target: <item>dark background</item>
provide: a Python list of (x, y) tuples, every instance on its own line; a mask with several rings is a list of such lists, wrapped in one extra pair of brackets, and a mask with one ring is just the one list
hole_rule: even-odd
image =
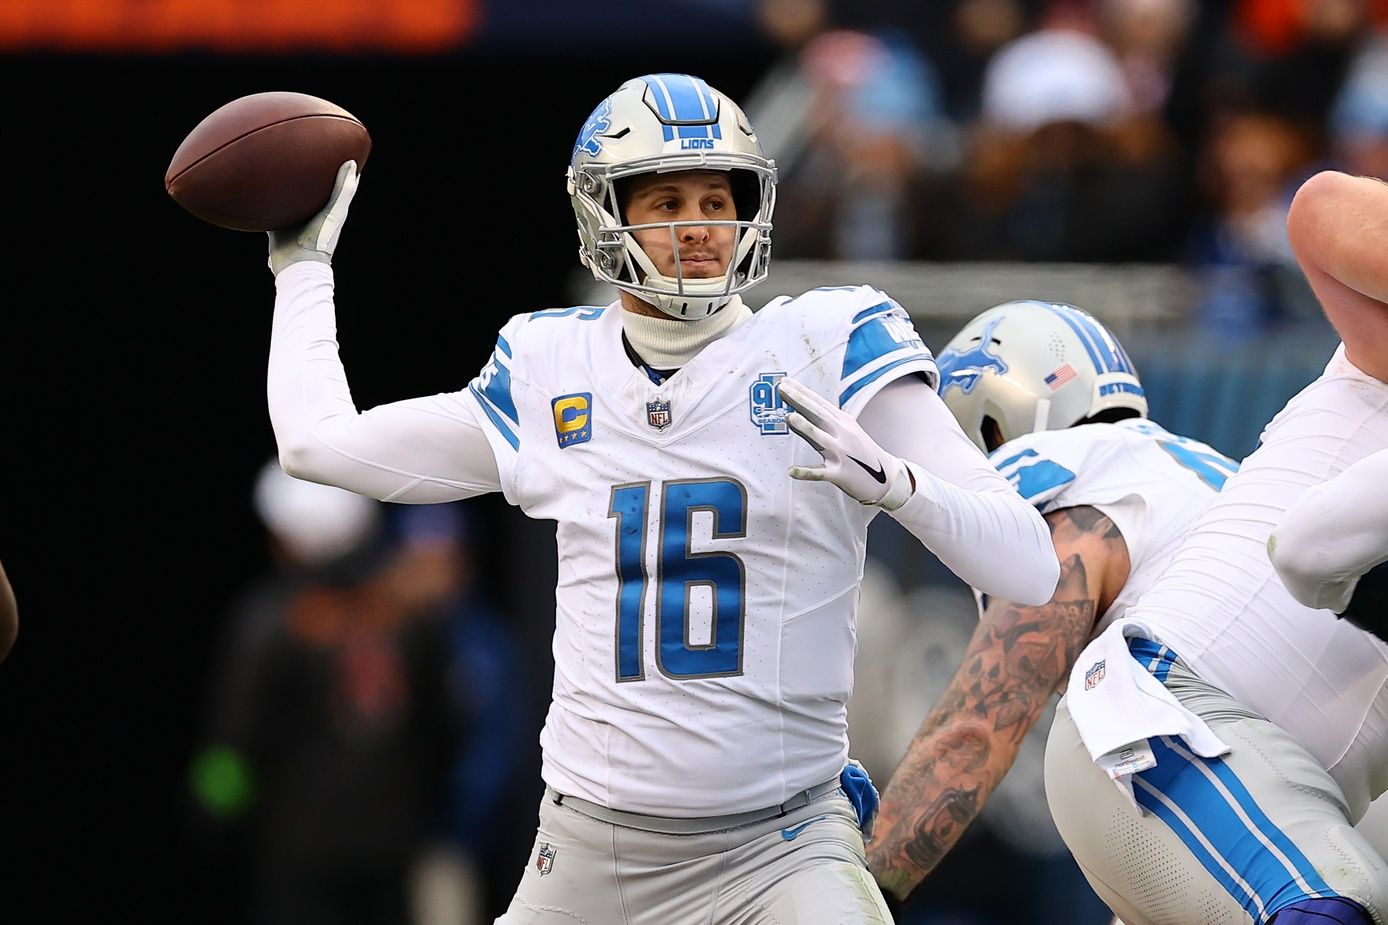
[[(565, 284), (576, 263), (576, 237), (563, 182), (572, 139), (595, 103), (630, 76), (658, 70), (695, 70), (734, 97), (746, 91), (766, 62), (743, 46), (731, 46), (726, 57), (651, 47), (651, 55), (523, 54), (503, 48), (436, 59), (0, 56), (7, 237), (0, 377), (5, 410), (0, 441), (0, 555), (20, 602), (21, 632), (12, 656), (0, 667), (0, 873), (5, 905), (35, 920), (202, 919), (198, 896), (207, 878), (186, 828), (187, 774), (213, 649), (229, 599), (266, 564), (261, 528), (248, 505), (252, 479), (275, 448), (263, 391), (273, 294), (263, 235), (215, 229), (183, 211), (163, 192), (163, 173), (182, 138), (206, 113), (237, 96), (267, 90), (295, 90), (328, 98), (358, 115), (373, 134), (373, 150), (336, 257), (341, 350), (359, 406), (463, 387), (487, 359), (498, 328), (513, 313), (566, 304)], [(500, 604), (525, 616), (524, 640), (547, 671), (554, 567), (551, 526), (529, 522), (494, 496), (476, 500), (483, 575)], [(543, 703), (548, 676), (515, 695)], [(516, 820), (529, 847), (531, 817)]]
[[(596, 103), (629, 77), (654, 71), (689, 71), (742, 100), (786, 58), (759, 35), (746, 0), (607, 0), (582, 6), (555, 0), (484, 4), (486, 20), (464, 48), (437, 56), (0, 54), (0, 157), (6, 237), (0, 355), (0, 556), (20, 599), (21, 636), (0, 677), (0, 921), (229, 921), (219, 902), (235, 879), (197, 840), (187, 774), (204, 723), (208, 683), (233, 599), (269, 565), (263, 533), (250, 504), (252, 480), (274, 448), (263, 388), (274, 291), (263, 236), (212, 228), (184, 212), (163, 192), (164, 171), (183, 136), (217, 106), (248, 93), (288, 89), (329, 98), (364, 120), (375, 143), (336, 258), (340, 346), (358, 407), (463, 387), (487, 359), (498, 329), (510, 315), (570, 303), (577, 242), (563, 177), (575, 134)], [(1327, 97), (1363, 27), (1328, 43), (1304, 33), (1285, 46), (1238, 54), (1252, 13), (1296, 6), (1251, 0), (1198, 3), (1199, 21), (1175, 70), (1170, 121), (1181, 182), (1176, 212), (1194, 223), (1140, 258), (1187, 265), (1210, 289), (1169, 331), (1122, 334), (1142, 371), (1157, 421), (1242, 456), (1265, 420), (1325, 363), (1327, 329), (1288, 254), (1266, 253), (1239, 238), (1251, 213), (1278, 223), (1297, 181), (1340, 155), (1323, 138), (1273, 172), (1259, 198), (1214, 169), (1214, 153), (1281, 143), (1287, 130), (1236, 143), (1217, 131), (1233, 113), (1214, 104), (1242, 86), (1320, 131)], [(494, 841), (508, 899), (529, 847), (539, 789), (537, 734), (548, 698), (555, 567), (552, 524), (531, 522), (494, 496), (471, 500), (484, 589), (517, 625), (534, 673), (514, 685), (530, 719), (528, 758)], [(958, 164), (928, 167), (915, 260), (1099, 260), (1062, 248), (1049, 258), (1029, 254), (1004, 232), (1048, 230), (1056, 213), (1107, 232), (1145, 226), (1125, 211), (1139, 196), (1084, 198), (1084, 177), (1033, 172), (1025, 156), (1007, 180), (1035, 184), (1008, 211), (972, 215), (962, 196), (974, 152), (965, 142)], [(1017, 921), (1009, 896), (1021, 896), (1030, 921), (1080, 923), (1085, 889), (1063, 854), (1048, 864), (1014, 853), (977, 825), (928, 882), (929, 899), (966, 921)], [(833, 169), (802, 172), (797, 204), (783, 175), (776, 217), (778, 257), (822, 257), (836, 223), (825, 202), (853, 203), (852, 161), (835, 160), (831, 137), (813, 145)], [(906, 23), (969, 110), (984, 56), (954, 43), (948, 4), (863, 0), (835, 5), (847, 25)], [(898, 542), (896, 569), (925, 584), (931, 562)], [(957, 313), (984, 295), (955, 288), (933, 298)], [(1086, 3), (1031, 0), (1010, 5), (1037, 13)], [(1388, 2), (1357, 4), (1388, 31)], [(1101, 314), (1119, 309), (1068, 291), (1057, 293)], [(958, 317), (921, 318), (950, 332)], [(971, 116), (954, 112), (967, 139)], [(950, 276), (917, 281), (918, 293)], [(1139, 288), (1128, 304), (1157, 295)], [(1237, 180), (1249, 163), (1233, 157)]]

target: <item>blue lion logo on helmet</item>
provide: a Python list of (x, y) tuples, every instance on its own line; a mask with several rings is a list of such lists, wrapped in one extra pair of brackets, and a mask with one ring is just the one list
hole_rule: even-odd
[(992, 340), (992, 332), (1002, 321), (1003, 317), (997, 317), (986, 323), (977, 345), (966, 350), (947, 349), (937, 357), (937, 366), (940, 373), (940, 395), (957, 386), (965, 394), (970, 394), (986, 371), (990, 369), (1001, 375), (1006, 373), (1009, 368), (1005, 361), (989, 351)]
[(585, 152), (590, 156), (598, 156), (603, 146), (597, 136), (601, 133), (606, 132), (611, 126), (610, 114), (611, 110), (611, 98), (602, 101), (589, 117), (583, 126), (576, 141), (573, 152), (574, 158), (581, 152)]

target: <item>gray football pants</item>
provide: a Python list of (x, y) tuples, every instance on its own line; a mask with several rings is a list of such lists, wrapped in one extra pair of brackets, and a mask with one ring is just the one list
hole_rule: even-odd
[(1388, 922), (1388, 867), (1350, 822), (1340, 787), (1292, 736), (1193, 674), (1178, 658), (1163, 682), (1183, 703), (1197, 713), (1232, 750), (1221, 758), (1205, 759), (1190, 753), (1177, 738), (1150, 739), (1159, 764), (1135, 777), (1135, 793), (1144, 810), (1140, 814), (1092, 760), (1062, 698), (1048, 741), (1045, 764), (1046, 797), (1060, 834), (1092, 887), (1125, 925), (1237, 925), (1264, 922), (1279, 909), (1307, 897), (1337, 895), (1359, 902), (1379, 924)]
[(866, 867), (864, 843), (853, 805), (838, 788), (787, 814), (751, 824), (692, 834), (672, 834), (642, 830), (593, 818), (568, 804), (556, 805), (552, 789), (541, 799), (537, 838), (521, 882), (508, 910), (495, 925), (859, 925), (889, 925), (892, 921), (878, 888)]

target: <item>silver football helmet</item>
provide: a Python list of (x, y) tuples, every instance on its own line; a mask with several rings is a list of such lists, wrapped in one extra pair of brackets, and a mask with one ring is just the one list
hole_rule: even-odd
[(1126, 351), (1108, 329), (1087, 312), (1068, 304), (1026, 300), (1003, 303), (974, 316), (936, 358), (940, 374), (939, 393), (965, 432), (985, 453), (997, 447), (988, 445), (989, 420), (996, 423), (1002, 443), (1035, 431), (1066, 428), (1097, 416), (1099, 420), (1131, 416), (1146, 417), (1148, 409), (1144, 391)]
[[(677, 319), (704, 318), (767, 277), (770, 257), (770, 235), (776, 178), (775, 162), (764, 156), (752, 127), (738, 104), (697, 77), (680, 74), (653, 74), (629, 80), (599, 104), (578, 134), (567, 175), (567, 185), (577, 220), (581, 261), (599, 280), (632, 293)], [(732, 220), (626, 225), (617, 191), (620, 179), (649, 172), (662, 173), (695, 169), (729, 171), (738, 219)], [(680, 226), (736, 226), (736, 244), (727, 274), (715, 279), (689, 279), (662, 275), (631, 234), (635, 231), (666, 226), (674, 239)]]

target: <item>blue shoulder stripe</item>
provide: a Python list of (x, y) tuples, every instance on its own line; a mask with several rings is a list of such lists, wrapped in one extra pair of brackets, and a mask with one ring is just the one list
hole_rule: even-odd
[(486, 415), (514, 450), (519, 450), (519, 438), (497, 411), (492, 406), (482, 392), (477, 389), (475, 385), (469, 385), (469, 389)]
[(841, 393), (838, 400), (839, 408), (844, 407), (849, 400), (862, 389), (876, 381), (889, 371), (908, 363), (933, 360), (928, 352), (917, 352), (885, 365), (871, 373), (859, 379)]
[[(895, 309), (895, 305), (889, 301), (884, 301), (861, 311), (852, 318), (852, 323), (855, 324), (871, 316), (888, 313)], [(845, 287), (848, 288), (857, 288), (855, 287)]]
[(923, 342), (905, 319), (895, 320), (898, 334), (889, 330), (887, 323), (895, 307), (889, 306), (881, 313), (867, 315), (868, 319), (854, 329), (849, 338), (840, 377), (843, 381), (849, 380), (870, 364), (891, 354), (909, 350), (920, 356), (930, 358)]
[[(1076, 474), (1068, 468), (1041, 456), (1033, 449), (1028, 448), (1006, 459), (994, 463), (995, 468), (1015, 486), (1024, 499), (1035, 502), (1036, 497), (1075, 480)], [(1005, 471), (1018, 463), (1023, 463), (1011, 472)]]
[(487, 378), (482, 391), (496, 408), (504, 414), (514, 425), (519, 425), (518, 415), (511, 392), (512, 382), (508, 368), (494, 358), (487, 368), (493, 371), (490, 376), (479, 376), (478, 379)]

